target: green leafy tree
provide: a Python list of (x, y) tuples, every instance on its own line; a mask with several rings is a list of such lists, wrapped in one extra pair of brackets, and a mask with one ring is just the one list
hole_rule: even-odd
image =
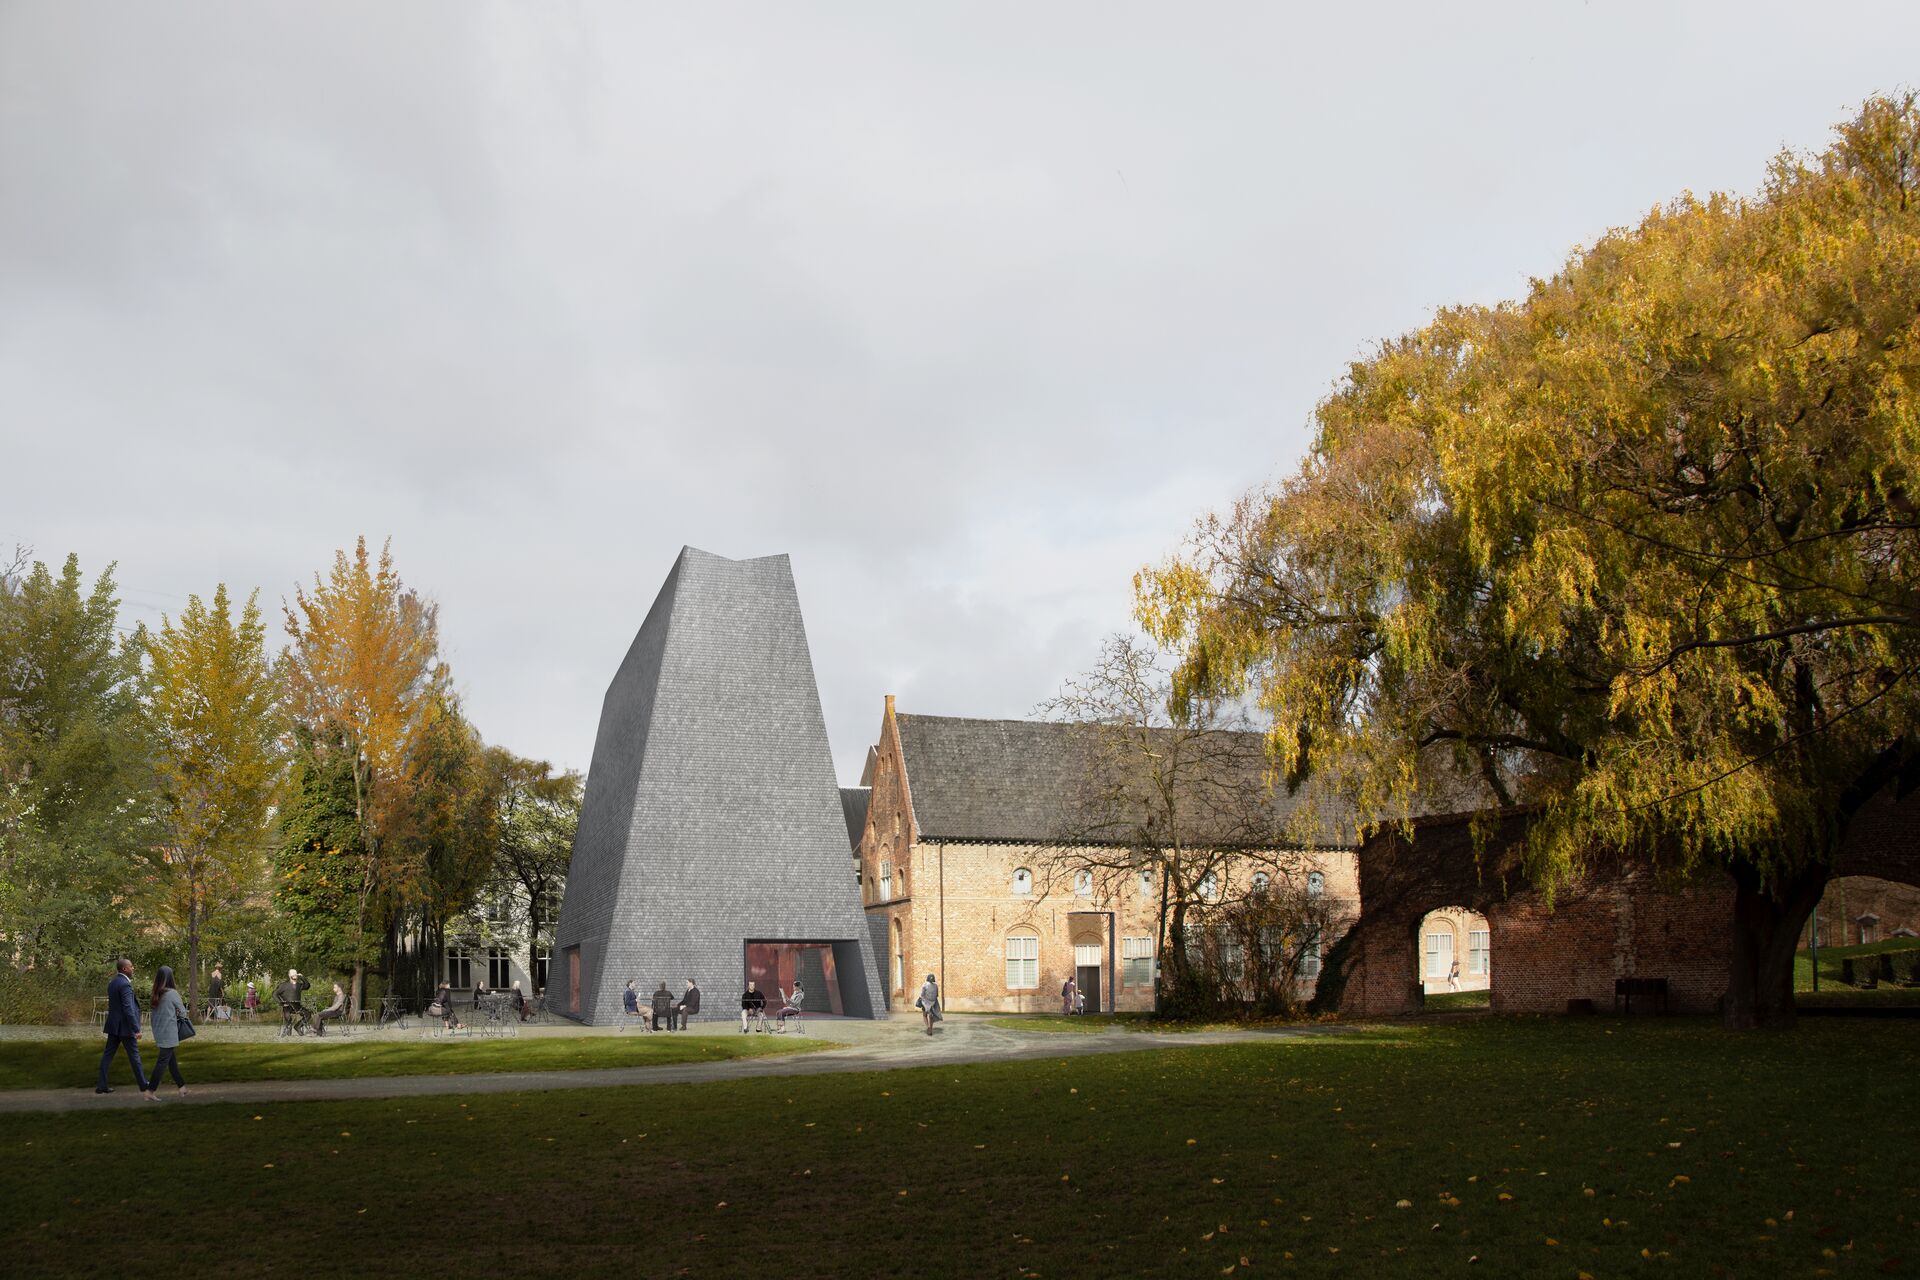
[(361, 843), (361, 823), (356, 809), (352, 759), (337, 751), (315, 750), (302, 731), (279, 827), (281, 836), (275, 860), (274, 908), (286, 923), (303, 954), (318, 960), (333, 972), (347, 972), (363, 955), (358, 927), (359, 888), (364, 879), (366, 856)]
[(487, 767), (496, 780), (492, 789), (497, 816), (492, 876), (497, 889), (509, 890), (525, 902), (526, 941), (530, 947), (539, 948), (547, 939), (555, 922), (552, 916), (563, 891), (578, 822), (582, 791), (580, 775), (572, 772), (555, 773), (550, 764), (519, 757), (501, 748), (491, 747), (486, 751)]
[(1920, 655), (1914, 466), (1920, 435), (1920, 117), (1912, 97), (1871, 100), (1821, 155), (1779, 158), (1758, 198), (1682, 198), (1587, 248), (1517, 304), (1452, 309), (1358, 365), (1318, 411), (1316, 443), (1298, 476), (1202, 523), (1186, 555), (1138, 579), (1140, 615), (1154, 635), (1191, 646), (1183, 687), (1212, 696), (1251, 691), (1274, 720), (1273, 745), (1287, 769), (1334, 774), (1368, 815), (1411, 813), (1432, 756), (1480, 780), (1485, 804), (1534, 806), (1524, 853), (1530, 876), (1550, 888), (1578, 875), (1596, 850), (1620, 851), (1678, 877), (1724, 868), (1736, 884), (1728, 1021), (1737, 1027), (1791, 1020), (1794, 942), (1860, 807), (1916, 765)]
[(159, 630), (145, 637), (148, 670), (145, 710), (157, 778), (161, 838), (152, 851), (158, 916), (186, 936), (188, 1003), (196, 1008), (203, 936), (260, 889), (269, 852), (274, 801), (285, 768), (280, 748), (279, 687), (265, 652), (265, 627), (254, 595), (235, 618), (225, 586), (220, 585), (209, 606), (193, 595), (178, 620), (163, 617)]
[(140, 664), (138, 639), (121, 640), (116, 631), (118, 605), (110, 566), (85, 588), (77, 557), (69, 556), (57, 577), (42, 563), (0, 574), (0, 926), (16, 967), (69, 968), (127, 941), (127, 906), (139, 883), (141, 852), (151, 841), (151, 786), (139, 700)]

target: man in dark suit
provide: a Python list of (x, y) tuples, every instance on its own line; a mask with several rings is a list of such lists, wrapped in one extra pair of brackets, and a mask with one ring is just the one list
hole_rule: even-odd
[(688, 1029), (690, 1016), (699, 1014), (700, 1008), (701, 993), (694, 981), (690, 979), (686, 981), (686, 990), (676, 1007), (677, 1018), (679, 1029), (684, 1030)]
[(651, 997), (651, 1023), (654, 1030), (660, 1030), (663, 1019), (667, 1030), (672, 1031), (674, 1023), (674, 1000), (669, 991), (666, 984), (663, 980)]
[(137, 1087), (144, 1092), (148, 1086), (138, 1046), (141, 1024), (141, 1016), (131, 982), (133, 966), (129, 959), (122, 957), (117, 962), (115, 975), (109, 982), (107, 994), (107, 1013), (104, 1027), (106, 1046), (99, 1065), (96, 1088), (97, 1095), (113, 1092), (108, 1083), (108, 1069), (116, 1054), (123, 1046), (134, 1074)]

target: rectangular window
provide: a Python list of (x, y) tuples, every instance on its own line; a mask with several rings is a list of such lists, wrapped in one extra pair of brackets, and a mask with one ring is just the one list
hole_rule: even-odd
[(464, 946), (458, 944), (448, 945), (446, 956), (447, 982), (452, 989), (466, 989), (471, 987), (471, 959)]
[(1449, 933), (1428, 933), (1426, 937), (1426, 975), (1428, 979), (1443, 979), (1449, 976), (1453, 960), (1453, 935)]
[(1322, 950), (1320, 938), (1317, 931), (1309, 940), (1303, 951), (1298, 969), (1299, 976), (1304, 979), (1317, 979), (1321, 972), (1322, 964)]
[(544, 947), (536, 947), (532, 954), (533, 970), (532, 974), (535, 992), (544, 992), (548, 984), (550, 961), (550, 951)]
[(1485, 976), (1489, 974), (1490, 947), (1489, 930), (1471, 930), (1469, 934), (1469, 973), (1476, 976)]
[(1152, 938), (1144, 936), (1122, 938), (1123, 968), (1122, 981), (1126, 986), (1149, 987), (1153, 981), (1153, 955)]
[(508, 952), (500, 948), (492, 948), (488, 953), (487, 965), (488, 973), (487, 987), (498, 990), (506, 989), (512, 982), (510, 957)]
[(1033, 990), (1039, 987), (1038, 962), (1038, 938), (1030, 936), (1013, 936), (1006, 940), (1007, 987), (1011, 990)]
[(890, 862), (881, 862), (880, 867), (880, 886), (879, 893), (881, 902), (891, 900), (893, 895), (892, 890), (892, 867)]

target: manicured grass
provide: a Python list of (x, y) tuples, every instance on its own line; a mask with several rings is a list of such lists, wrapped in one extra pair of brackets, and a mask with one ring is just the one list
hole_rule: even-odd
[[(1896, 954), (1896, 968), (1903, 977), (1914, 959), (1905, 953), (1920, 951), (1920, 938), (1897, 938), (1869, 944), (1844, 947), (1822, 946), (1819, 951), (1819, 967), (1822, 993), (1831, 987), (1842, 987), (1842, 961), (1887, 953)], [(1811, 991), (1813, 971), (1810, 952), (1804, 949), (1795, 956), (1795, 982), (1797, 991)], [(1856, 963), (1856, 969), (1864, 967)]]
[(1829, 986), (1823, 982), (1822, 990), (1816, 993), (1806, 991), (1796, 992), (1796, 1006), (1802, 1009), (1828, 1007), (1897, 1006), (1920, 1006), (1920, 989), (1883, 985), (1870, 989), (1854, 989), (1839, 985)]
[[(220, 1042), (209, 1036), (191, 1040), (180, 1051), (181, 1067), (190, 1084), (266, 1080), (570, 1070), (723, 1060), (835, 1047), (828, 1041), (795, 1037), (662, 1035), (547, 1037), (503, 1040), (443, 1039), (376, 1040), (362, 1037), (279, 1039)], [(92, 1087), (104, 1040), (0, 1041), (0, 1089)], [(117, 1058), (110, 1074), (116, 1088), (133, 1088), (125, 1057)], [(158, 1054), (150, 1039), (141, 1041), (142, 1062), (151, 1071)]]
[[(340, 1274), (814, 1276), (1213, 1276), (1668, 1277), (1910, 1274), (1920, 1257), (1920, 1177), (1911, 1158), (1920, 1130), (1910, 1067), (1920, 1050), (1920, 1024), (1809, 1020), (1790, 1033), (1733, 1035), (1700, 1020), (1490, 1019), (1403, 1024), (1387, 1030), (1087, 1057), (585, 1092), (12, 1116), (0, 1128), (0, 1202), (8, 1206), (7, 1273), (23, 1277), (137, 1265), (146, 1274), (251, 1275), (270, 1270)], [(138, 1224), (122, 1257), (100, 1252), (101, 1220)]]
[(1423, 999), (1423, 1008), (1430, 1012), (1445, 1012), (1490, 1009), (1490, 990), (1446, 992), (1427, 993)]

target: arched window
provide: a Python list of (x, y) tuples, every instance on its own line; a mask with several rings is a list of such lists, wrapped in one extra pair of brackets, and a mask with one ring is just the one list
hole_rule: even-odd
[(1145, 867), (1140, 869), (1138, 873), (1139, 883), (1139, 891), (1142, 897), (1151, 898), (1154, 893), (1154, 870), (1150, 867)]
[(1023, 867), (1014, 870), (1012, 880), (1012, 892), (1016, 895), (1030, 895), (1033, 890), (1033, 876), (1030, 869)]
[(1086, 897), (1091, 897), (1093, 893), (1093, 873), (1087, 869), (1081, 869), (1074, 874), (1074, 891), (1077, 896)]
[(1251, 884), (1253, 893), (1258, 894), (1266, 892), (1271, 882), (1270, 877), (1266, 871), (1258, 871), (1253, 874)]
[(1319, 897), (1324, 894), (1325, 882), (1323, 873), (1318, 871), (1310, 871), (1307, 877), (1307, 892), (1310, 897)]

